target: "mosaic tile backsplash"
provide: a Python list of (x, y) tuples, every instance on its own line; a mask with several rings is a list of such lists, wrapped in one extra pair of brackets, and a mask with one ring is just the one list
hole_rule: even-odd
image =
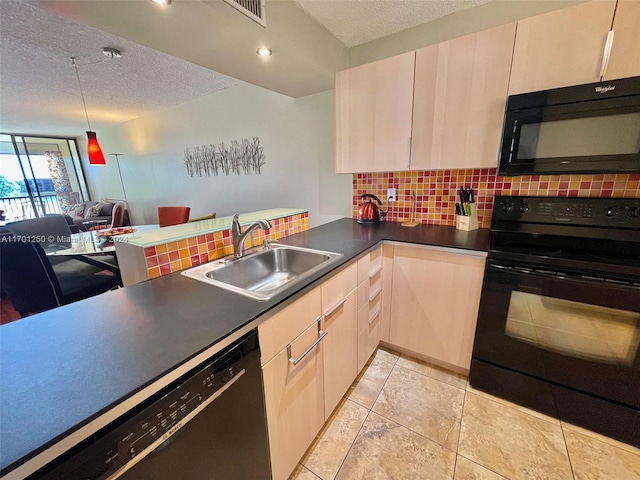
[[(198, 265), (229, 255), (233, 253), (232, 239), (230, 229), (205, 234), (181, 240), (144, 248), (144, 253), (149, 279), (154, 278)], [(274, 241), (290, 235), (308, 230), (309, 226), (308, 212), (271, 220), (272, 228), (266, 231), (259, 229), (253, 231), (254, 246), (263, 245), (265, 238)], [(250, 247), (250, 238), (246, 238), (245, 249)]]
[[(497, 176), (495, 168), (483, 169), (367, 173), (353, 174), (353, 217), (356, 218), (361, 194), (371, 193), (379, 197), (383, 204), (383, 210), (388, 212), (385, 220), (394, 222), (403, 221), (409, 218), (411, 203), (410, 191), (414, 189), (416, 196), (416, 219), (425, 224), (455, 225), (455, 204), (457, 200), (457, 189), (461, 186), (470, 186), (475, 190), (478, 213), (479, 227), (490, 227), (493, 198), (497, 195), (515, 195), (573, 197), (577, 196), (594, 197), (617, 197), (640, 198), (640, 174), (566, 175), (544, 175), (509, 177)], [(386, 200), (387, 188), (397, 188), (397, 201), (389, 204)]]

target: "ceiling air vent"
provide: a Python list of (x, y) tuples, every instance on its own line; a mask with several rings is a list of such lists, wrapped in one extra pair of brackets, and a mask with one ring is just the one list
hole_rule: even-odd
[(248, 17), (266, 28), (266, 23), (265, 0), (223, 0)]

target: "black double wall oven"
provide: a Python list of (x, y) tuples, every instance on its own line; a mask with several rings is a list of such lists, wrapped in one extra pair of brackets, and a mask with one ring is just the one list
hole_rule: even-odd
[(491, 241), (481, 299), (470, 376), (472, 386), (542, 412), (640, 447), (640, 199), (513, 197), (495, 197), (490, 236)]

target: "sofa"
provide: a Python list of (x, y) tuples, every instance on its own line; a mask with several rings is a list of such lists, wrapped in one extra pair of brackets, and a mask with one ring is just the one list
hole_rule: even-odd
[(116, 203), (122, 203), (124, 210), (124, 217), (121, 225), (113, 225), (114, 227), (119, 226), (130, 226), (130, 221), (127, 206), (125, 202), (118, 202), (102, 201), (100, 202), (90, 201), (85, 202), (69, 206), (63, 213), (67, 219), (68, 223), (77, 227), (79, 231), (84, 231), (88, 230), (88, 226), (83, 223), (90, 221), (107, 221), (107, 225), (111, 227), (112, 217), (112, 210)]

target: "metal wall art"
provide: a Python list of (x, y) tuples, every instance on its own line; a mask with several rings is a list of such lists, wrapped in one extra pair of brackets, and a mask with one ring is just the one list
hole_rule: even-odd
[(236, 175), (247, 174), (261, 174), (261, 168), (267, 161), (258, 137), (253, 137), (253, 140), (243, 139), (239, 142), (235, 140), (228, 145), (223, 142), (217, 145), (204, 145), (185, 149), (184, 163), (188, 173), (191, 177), (195, 176), (228, 175), (232, 173)]

